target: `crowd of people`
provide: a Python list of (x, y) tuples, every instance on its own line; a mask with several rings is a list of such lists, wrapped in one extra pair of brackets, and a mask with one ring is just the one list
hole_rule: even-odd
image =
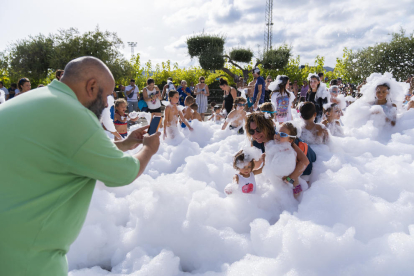
[[(210, 89), (201, 75), (197, 84), (188, 86), (184, 79), (177, 88), (170, 77), (162, 89), (156, 86), (151, 77), (141, 91), (132, 78), (128, 86), (118, 85), (119, 93), (113, 92), (115, 84), (113, 77), (106, 65), (96, 58), (82, 57), (72, 61), (62, 70), (56, 71), (56, 80), (44, 88), (31, 91), (30, 79), (22, 78), (8, 89), (0, 82), (1, 103), (0, 108), (0, 126), (9, 131), (0, 133), (0, 138), (10, 142), (2, 146), (2, 152), (11, 158), (0, 160), (0, 167), (5, 168), (3, 177), (6, 184), (1, 186), (0, 193), (11, 195), (0, 203), (0, 220), (5, 223), (0, 232), (8, 238), (0, 249), (0, 256), (5, 257), (0, 263), (11, 274), (29, 269), (52, 272), (54, 276), (67, 270), (64, 256), (79, 232), (86, 215), (96, 178), (109, 186), (122, 186), (132, 182), (143, 173), (151, 158), (158, 150), (161, 133), (148, 135), (146, 126), (132, 130), (131, 126), (144, 117), (149, 124), (154, 116), (163, 117), (161, 129), (164, 142), (181, 137), (180, 132), (197, 131), (193, 126), (195, 120), (201, 124), (221, 125), (217, 131), (228, 131), (235, 135), (243, 135), (249, 143), (249, 147), (240, 150), (234, 155), (233, 166), (236, 171), (232, 183), (225, 187), (224, 191), (228, 196), (235, 193), (252, 194), (256, 192), (256, 175), (262, 174), (268, 165), (276, 168), (290, 162), (294, 165), (291, 170), (282, 172), (279, 180), (291, 187), (293, 197), (300, 201), (304, 191), (311, 187), (311, 176), (317, 155), (311, 146), (330, 143), (332, 136), (345, 136), (341, 117), (357, 100), (370, 86), (372, 96), (366, 104), (373, 115), (381, 115), (382, 120), (392, 128), (397, 122), (397, 109), (409, 109), (414, 107), (413, 93), (414, 79), (411, 75), (407, 81), (410, 85), (400, 106), (397, 106), (395, 84), (390, 78), (383, 78), (375, 82), (369, 79), (357, 87), (356, 92), (351, 85), (343, 84), (341, 79), (335, 79), (326, 84), (323, 73), (311, 73), (301, 87), (285, 75), (262, 77), (259, 67), (252, 70), (253, 80), (246, 85), (239, 83), (236, 88), (231, 86), (225, 78), (219, 80), (223, 95), (222, 103), (209, 102)], [(275, 153), (283, 156), (280, 164), (268, 163), (267, 156)], [(139, 146), (143, 145), (140, 151), (132, 155), (122, 153)], [(18, 128), (5, 118), (17, 117)], [(260, 154), (253, 154), (252, 149)]]

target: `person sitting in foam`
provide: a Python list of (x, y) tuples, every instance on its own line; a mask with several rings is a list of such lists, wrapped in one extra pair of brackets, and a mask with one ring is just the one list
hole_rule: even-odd
[[(242, 150), (241, 150), (234, 156), (233, 167), (239, 172), (234, 175), (233, 180), (233, 184), (227, 185), (225, 189), (225, 193), (229, 195), (233, 193), (235, 184), (237, 185), (239, 191), (246, 194), (254, 194), (256, 191), (256, 184), (255, 175), (261, 174), (265, 164), (259, 169), (254, 170), (255, 163), (253, 158), (252, 158)], [(263, 152), (261, 159), (265, 160), (265, 155)]]

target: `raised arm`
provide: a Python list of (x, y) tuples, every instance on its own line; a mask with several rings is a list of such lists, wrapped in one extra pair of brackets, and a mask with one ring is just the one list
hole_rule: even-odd
[(149, 101), (151, 100), (148, 96), (147, 88), (143, 88), (143, 97), (144, 101), (148, 102)]

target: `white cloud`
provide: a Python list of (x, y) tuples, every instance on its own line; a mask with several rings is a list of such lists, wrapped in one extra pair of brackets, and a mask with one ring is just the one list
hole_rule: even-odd
[[(188, 57), (185, 41), (188, 36), (201, 32), (221, 34), (227, 36), (226, 49), (238, 46), (249, 47), (256, 52), (259, 44), (263, 48), (265, 21), (265, 1), (237, 0), (200, 0), (188, 1), (184, 0), (170, 1), (165, 0), (149, 1), (119, 0), (116, 5), (108, 1), (89, 0), (86, 7), (84, 1), (76, 0), (69, 3), (60, 2), (58, 8), (77, 15), (73, 16), (55, 12), (56, 7), (48, 5), (46, 0), (39, 0), (35, 6), (28, 0), (20, 0), (20, 6), (30, 6), (30, 9), (19, 11), (20, 15), (25, 21), (19, 20), (11, 24), (7, 16), (0, 18), (0, 24), (8, 27), (3, 29), (0, 50), (4, 50), (9, 43), (34, 34), (55, 32), (62, 28), (76, 27), (82, 32), (92, 30), (98, 25), (102, 29), (117, 33), (124, 42), (131, 41), (139, 42), (134, 53), (141, 52), (143, 63), (148, 60), (177, 62), (182, 66), (193, 65), (196, 61)], [(414, 31), (414, 6), (410, 0), (388, 1), (384, 0), (374, 1), (348, 0), (340, 1), (275, 0), (273, 18), (273, 45), (277, 46), (284, 42), (292, 45), (294, 55), (300, 55), (302, 64), (308, 62), (312, 64), (316, 55), (324, 56), (327, 65), (334, 66), (336, 57), (342, 56), (343, 47), (356, 49), (392, 39), (389, 33), (398, 32), (401, 26), (409, 33)], [(3, 5), (4, 10), (15, 8), (15, 2), (8, 0)], [(128, 59), (130, 55), (130, 48), (126, 46), (122, 51)], [(48, 16), (38, 16), (43, 14)]]

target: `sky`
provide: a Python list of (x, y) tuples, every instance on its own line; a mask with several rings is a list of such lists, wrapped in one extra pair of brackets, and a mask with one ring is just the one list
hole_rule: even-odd
[[(189, 57), (185, 41), (189, 36), (203, 32), (213, 34), (223, 34), (226, 38), (225, 48), (227, 52), (235, 47), (248, 47), (257, 55), (264, 47), (265, 12), (266, 0), (249, 1), (245, 0), (155, 0), (151, 1), (137, 0), (98, 0), (47, 1), (43, 0), (1, 0), (1, 7), (3, 12), (0, 18), (1, 32), (0, 51), (7, 49), (8, 45), (18, 40), (27, 38), (31, 35), (55, 33), (60, 29), (77, 28), (81, 33), (94, 30), (97, 26), (104, 31), (116, 32), (125, 44), (120, 50), (128, 60), (131, 55), (131, 49), (126, 42), (138, 42), (134, 53), (140, 53), (143, 62), (151, 60), (153, 64), (168, 60), (179, 63), (180, 68), (198, 64), (198, 60)], [(408, 33), (414, 32), (414, 0), (374, 0), (348, 0), (338, 1), (316, 0), (311, 1), (299, 0), (273, 0), (273, 48), (285, 43), (290, 44), (294, 56), (300, 55), (302, 64), (308, 63), (313, 66), (316, 55), (324, 56), (326, 66), (335, 67), (336, 57), (342, 57), (344, 47), (355, 50), (382, 42), (390, 41), (391, 33), (399, 31), (402, 26)]]

